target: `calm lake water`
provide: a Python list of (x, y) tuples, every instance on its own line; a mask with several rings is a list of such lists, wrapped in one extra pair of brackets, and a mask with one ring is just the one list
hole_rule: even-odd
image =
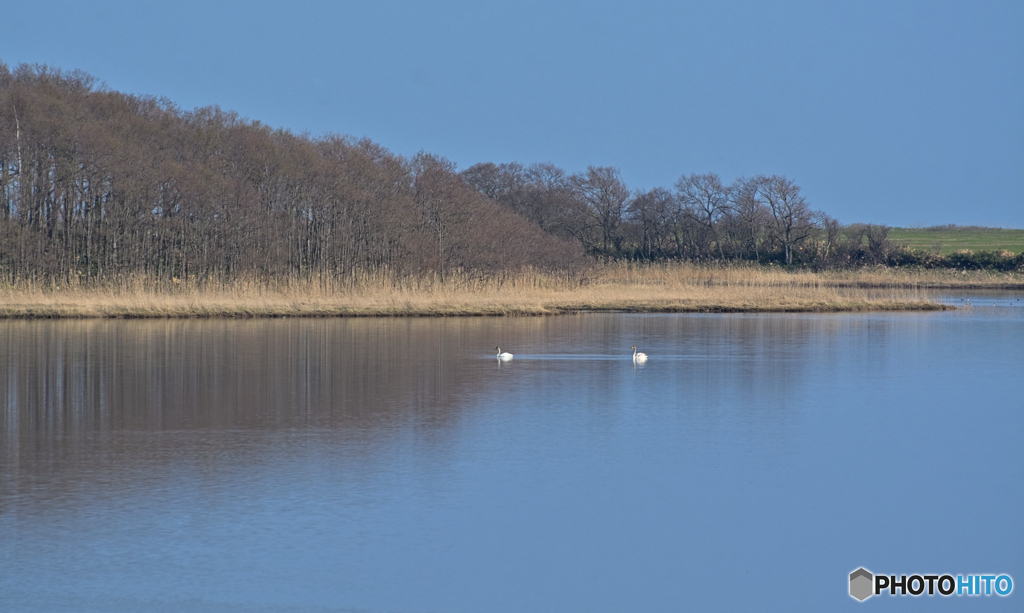
[[(1021, 610), (1024, 577), (1024, 302), (998, 295), (974, 298), (971, 307), (945, 313), (809, 315), (588, 315), (530, 318), (0, 322), (0, 611), (297, 611), (450, 612), (760, 610), (830, 610), (871, 606), (892, 610)], [(1018, 582), (1009, 597), (876, 597), (861, 605), (847, 595), (849, 572), (863, 566), (877, 573), (1008, 573)], [(635, 368), (629, 347), (635, 344), (652, 357)], [(516, 358), (500, 364), (490, 349), (499, 344)]]

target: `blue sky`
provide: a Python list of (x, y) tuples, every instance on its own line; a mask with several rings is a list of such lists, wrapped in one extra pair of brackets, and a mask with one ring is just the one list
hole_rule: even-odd
[(714, 171), (727, 180), (757, 173), (784, 174), (800, 184), (812, 205), (843, 221), (898, 225), (969, 224), (1024, 228), (1024, 1), (939, 2), (566, 2), (205, 2), (186, 0), (150, 7), (140, 2), (39, 0), (6, 4), (0, 24), (0, 60), (12, 67), (23, 62), (86, 70), (115, 90), (167, 97), (184, 109), (214, 104), (273, 126), (316, 135), (330, 132), (368, 137), (405, 156), (423, 150), (448, 157), (462, 168), (483, 161), (551, 162), (575, 172), (591, 164), (617, 166), (630, 188), (670, 187), (681, 174)]

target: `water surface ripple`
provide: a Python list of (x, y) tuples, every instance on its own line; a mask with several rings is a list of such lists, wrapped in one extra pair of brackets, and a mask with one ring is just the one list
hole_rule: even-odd
[[(846, 594), (848, 573), (862, 565), (876, 572), (1008, 573), (1024, 582), (1024, 312), (1010, 298), (942, 313), (795, 315), (653, 315), (599, 314), (537, 318), (82, 321), (0, 321), (0, 609), (7, 611), (568, 611), (815, 610), (862, 606)], [(963, 608), (963, 598), (873, 598), (882, 608)], [(1020, 585), (1012, 596), (979, 601), (986, 610), (1020, 610)], [(631, 344), (651, 356), (645, 365), (631, 362)], [(516, 355), (506, 363), (494, 359), (495, 344)]]

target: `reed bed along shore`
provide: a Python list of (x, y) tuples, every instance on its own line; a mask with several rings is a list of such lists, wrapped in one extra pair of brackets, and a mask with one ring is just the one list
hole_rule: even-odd
[(354, 274), (341, 278), (275, 280), (267, 282), (240, 281), (197, 285), (175, 280), (160, 283), (140, 277), (101, 287), (51, 287), (26, 283), (0, 287), (0, 318), (58, 318), (379, 316), (542, 315), (587, 311), (655, 312), (817, 312), (948, 309), (931, 298), (928, 289), (940, 287), (1005, 287), (1023, 281), (1010, 275), (989, 278), (986, 286), (977, 277), (944, 273), (894, 271), (886, 269), (819, 273), (754, 266), (705, 266), (689, 264), (637, 265), (619, 263), (598, 266), (571, 274), (525, 272), (490, 278), (453, 274), (443, 281), (436, 277), (400, 277), (386, 273)]

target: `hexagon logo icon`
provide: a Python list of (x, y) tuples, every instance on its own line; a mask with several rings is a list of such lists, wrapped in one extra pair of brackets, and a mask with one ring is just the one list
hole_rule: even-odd
[(873, 589), (873, 575), (867, 570), (862, 567), (850, 574), (849, 595), (859, 601), (863, 601), (872, 595)]

